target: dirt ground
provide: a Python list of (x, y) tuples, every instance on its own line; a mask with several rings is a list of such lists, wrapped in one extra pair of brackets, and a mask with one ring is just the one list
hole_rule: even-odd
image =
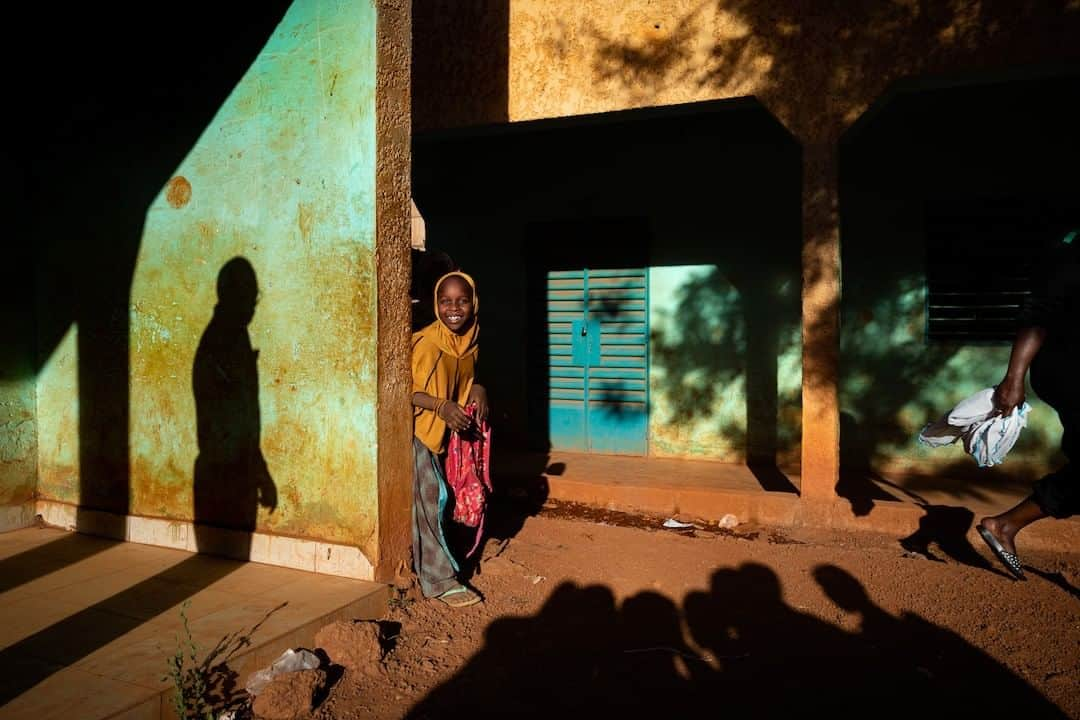
[(688, 712), (747, 717), (933, 717), (946, 712), (985, 717), (1080, 717), (1080, 555), (1027, 554), (1028, 581), (1017, 583), (992, 563), (984, 548), (969, 548), (962, 562), (931, 547), (927, 553), (907, 551), (893, 538), (812, 531), (779, 531), (745, 526), (679, 531), (659, 527), (662, 520), (552, 504), (486, 542), (470, 582), (486, 597), (481, 605), (457, 610), (424, 598), (404, 579), (381, 626), (387, 651), (381, 663), (364, 671), (344, 670), (310, 718), (327, 719), (499, 716), (598, 716), (663, 717)]

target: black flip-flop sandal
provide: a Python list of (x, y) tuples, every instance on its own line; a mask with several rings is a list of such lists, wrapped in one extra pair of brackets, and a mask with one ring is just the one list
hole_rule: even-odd
[(1025, 580), (1025, 578), (1020, 560), (1015, 554), (1008, 552), (991, 532), (980, 524), (976, 528), (980, 535), (995, 555), (1012, 575), (1019, 580)]

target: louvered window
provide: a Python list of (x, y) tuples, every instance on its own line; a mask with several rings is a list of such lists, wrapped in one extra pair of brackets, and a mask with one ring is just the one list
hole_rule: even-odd
[(973, 343), (1009, 343), (1013, 338), (1021, 305), (1032, 289), (1031, 262), (1045, 231), (1045, 220), (1035, 201), (1014, 198), (988, 197), (927, 203), (925, 217), (927, 260), (927, 336), (930, 341)]

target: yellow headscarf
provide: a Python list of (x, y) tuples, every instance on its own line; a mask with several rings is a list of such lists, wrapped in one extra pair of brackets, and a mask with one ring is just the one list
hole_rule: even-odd
[[(434, 397), (452, 401), (464, 406), (472, 387), (479, 346), (478, 298), (474, 280), (466, 273), (455, 271), (444, 275), (436, 282), (434, 292), (435, 298), (436, 318), (434, 322), (413, 334), (412, 359), (413, 392), (424, 392)], [(446, 279), (453, 276), (459, 277), (470, 286), (473, 298), (473, 313), (470, 326), (467, 331), (459, 335), (445, 325), (438, 315), (438, 289)], [(414, 407), (414, 434), (435, 454), (443, 452), (447, 426), (445, 422), (432, 411)]]

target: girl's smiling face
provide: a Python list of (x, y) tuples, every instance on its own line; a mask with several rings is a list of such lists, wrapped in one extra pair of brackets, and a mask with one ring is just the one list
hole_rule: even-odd
[(461, 277), (451, 276), (443, 281), (438, 290), (437, 299), (437, 310), (440, 320), (453, 332), (460, 333), (467, 329), (473, 315), (473, 295), (471, 287)]

